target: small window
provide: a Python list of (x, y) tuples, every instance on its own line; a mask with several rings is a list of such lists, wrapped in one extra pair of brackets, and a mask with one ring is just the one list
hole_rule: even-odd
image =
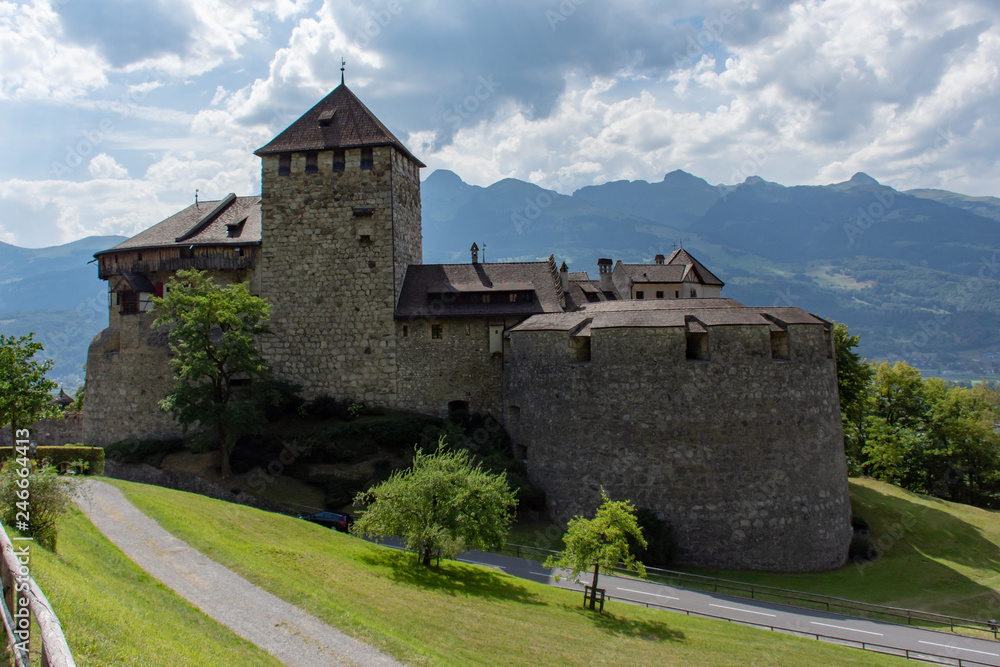
[(238, 256), (243, 257), (244, 255), (244, 248), (240, 247), (239, 249), (238, 247)]
[(154, 286), (154, 296), (160, 298), (164, 298), (164, 284), (161, 282), (157, 282)]
[(680, 293), (679, 291), (675, 291), (675, 298), (680, 298)]
[(361, 148), (360, 168), (363, 170), (371, 170), (374, 168), (373, 151), (371, 147)]
[(708, 361), (709, 357), (708, 352), (708, 334), (704, 332), (686, 332), (686, 358), (689, 360)]
[(645, 299), (644, 298), (644, 291), (636, 291), (635, 294), (635, 298), (639, 300)]
[(137, 255), (137, 261), (142, 261), (142, 252), (138, 252)]
[(431, 324), (431, 338), (437, 340), (443, 339), (443, 324)]
[(181, 259), (189, 259), (193, 258), (193, 246), (189, 246), (185, 247), (181, 247), (179, 250), (179, 255)]
[(333, 155), (332, 171), (337, 172), (343, 172), (345, 169), (346, 160), (345, 159), (345, 149), (335, 149)]
[(408, 337), (408, 327), (407, 325), (403, 325), (402, 330), (402, 335), (404, 338)]
[(491, 295), (489, 294), (482, 294), (481, 297), (481, 303), (486, 304), (490, 303), (491, 299)]
[(120, 314), (135, 314), (139, 313), (139, 293), (132, 291), (123, 291), (119, 295)]
[(515, 444), (515, 455), (518, 460), (524, 463), (527, 463), (527, 447), (522, 444)]
[(317, 152), (313, 151), (314, 152), (307, 152), (306, 156), (306, 160), (305, 173), (318, 173), (318, 156)]
[(511, 422), (520, 422), (521, 418), (521, 410), (519, 406), (511, 405), (508, 410), (509, 417)]
[(663, 299), (664, 297), (664, 291), (656, 291), (656, 298), (659, 299)]
[(691, 290), (690, 288), (690, 297), (692, 298), (696, 298), (697, 296), (697, 294), (696, 289), (692, 288)]
[(788, 331), (771, 331), (770, 335), (771, 347), (771, 358), (779, 360), (790, 360), (789, 352), (788, 335)]
[(571, 363), (585, 363), (591, 361), (591, 336), (576, 336), (569, 339), (569, 354)]
[(510, 303), (514, 303), (518, 301), (518, 295), (516, 292), (513, 292), (509, 293), (508, 298)]
[(290, 175), (291, 171), (291, 154), (284, 154), (279, 156), (278, 176), (286, 176)]

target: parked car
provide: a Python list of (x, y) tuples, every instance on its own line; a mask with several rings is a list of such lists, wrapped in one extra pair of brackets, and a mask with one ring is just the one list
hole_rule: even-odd
[(328, 528), (333, 528), (341, 532), (348, 532), (354, 520), (350, 514), (327, 511), (322, 511), (313, 514), (301, 515), (298, 518), (313, 522)]

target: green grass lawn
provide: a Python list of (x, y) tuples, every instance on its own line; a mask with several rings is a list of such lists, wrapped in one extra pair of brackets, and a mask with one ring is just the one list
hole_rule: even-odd
[(807, 574), (787, 574), (721, 570), (687, 569), (694, 572), (747, 582), (819, 593), (855, 600), (922, 610), (980, 620), (1000, 618), (1000, 512), (981, 509), (908, 492), (888, 484), (869, 479), (851, 479), (851, 494), (854, 513), (869, 522), (872, 536), (884, 553), (879, 561), (848, 565), (832, 572)]
[(518, 579), (487, 569), (447, 560), (438, 570), (416, 566), (413, 556), (381, 547), (303, 521), (167, 489), (111, 480), (132, 502), (176, 536), (265, 589), (409, 663), (453, 665), (575, 664), (628, 665), (668, 664), (689, 665), (864, 665), (903, 664), (898, 659), (732, 624), (610, 602), (602, 616), (582, 610), (578, 594)]
[(280, 662), (206, 616), (140, 569), (109, 541), (74, 507), (59, 523), (58, 554), (34, 546), (31, 552), (31, 571), (58, 615), (77, 665), (106, 666), (110, 665), (175, 666), (179, 665), (280, 666)]

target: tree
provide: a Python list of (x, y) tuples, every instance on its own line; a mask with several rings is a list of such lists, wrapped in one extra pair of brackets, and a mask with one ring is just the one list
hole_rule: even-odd
[(866, 437), (866, 418), (871, 409), (871, 384), (874, 372), (870, 364), (854, 351), (860, 340), (859, 335), (850, 335), (847, 325), (840, 323), (833, 323), (833, 335), (836, 357), (838, 387), (845, 441), (845, 450), (852, 469), (857, 468), (865, 445)]
[(54, 409), (51, 393), (57, 387), (57, 383), (46, 379), (45, 374), (55, 365), (52, 360), (41, 361), (33, 359), (36, 353), (43, 350), (43, 345), (33, 341), (33, 333), (20, 337), (0, 335), (0, 425), (10, 424), (13, 443), (17, 440), (16, 434), (18, 430), (40, 419), (60, 416), (60, 412)]
[[(570, 569), (572, 579), (593, 567), (592, 589), (597, 589), (600, 566), (609, 569), (623, 563), (626, 569), (636, 571), (641, 577), (645, 578), (645, 566), (631, 553), (630, 539), (644, 548), (648, 546), (637, 521), (636, 510), (631, 501), (611, 501), (601, 488), (602, 502), (593, 520), (578, 516), (570, 520), (563, 539), (565, 547), (558, 558), (548, 557), (544, 563), (545, 567)], [(591, 597), (591, 610), (595, 608), (595, 600)]]
[(254, 383), (270, 377), (270, 372), (254, 337), (266, 332), (270, 306), (265, 299), (250, 294), (246, 283), (219, 286), (204, 272), (196, 270), (180, 270), (167, 285), (167, 297), (152, 299), (158, 315), (153, 327), (169, 327), (170, 348), (174, 355), (170, 361), (175, 373), (174, 386), (160, 404), (161, 409), (172, 413), (185, 430), (194, 423), (214, 429), (220, 453), (222, 477), (230, 476), (229, 458), (239, 435), (259, 432), (265, 418), (251, 399), (250, 390)]
[(417, 554), (419, 562), (430, 567), (432, 558), (451, 557), (466, 549), (496, 549), (502, 547), (517, 502), (504, 474), (491, 474), (474, 462), (468, 451), (448, 449), (442, 436), (435, 453), (427, 454), (418, 448), (410, 468), (396, 471), (385, 481), (358, 495), (353, 502), (368, 509), (352, 527), (354, 534), (369, 537), (401, 537), (406, 549)]
[(55, 551), (57, 539), (57, 521), (68, 509), (75, 486), (73, 478), (59, 475), (55, 467), (19, 457), (15, 456), (7, 460), (0, 471), (0, 518), (5, 526), (16, 528), (34, 538), (40, 546)]

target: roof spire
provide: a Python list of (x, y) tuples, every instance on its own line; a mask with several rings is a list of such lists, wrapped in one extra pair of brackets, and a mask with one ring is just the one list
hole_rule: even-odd
[(346, 62), (342, 56), (341, 61), (341, 85), (345, 84), (344, 83), (344, 74)]

